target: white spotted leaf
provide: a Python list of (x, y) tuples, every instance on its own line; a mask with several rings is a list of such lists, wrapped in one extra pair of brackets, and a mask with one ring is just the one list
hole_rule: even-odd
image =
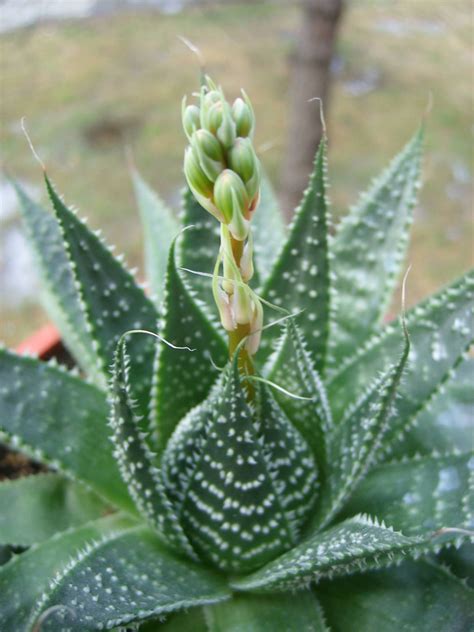
[(0, 629), (4, 632), (31, 632), (31, 626), (27, 624), (31, 619), (36, 603), (41, 597), (43, 592), (49, 587), (54, 576), (65, 568), (71, 557), (77, 554), (88, 544), (98, 540), (108, 533), (117, 532), (134, 524), (128, 519), (116, 514), (58, 534), (45, 542), (33, 546), (22, 554), (14, 557), (6, 564), (0, 567)]
[(141, 218), (143, 229), (145, 252), (145, 267), (147, 279), (154, 296), (158, 302), (163, 298), (164, 284), (169, 248), (179, 229), (179, 224), (173, 213), (158, 195), (134, 168), (131, 173), (137, 203)]
[(326, 578), (334, 578), (373, 568), (380, 568), (392, 564), (398, 556), (419, 550), (423, 541), (419, 538), (405, 536), (365, 516), (356, 516), (324, 531), (316, 533), (305, 539), (295, 547), (253, 573), (233, 581), (230, 585), (239, 590), (269, 592), (298, 589), (307, 586), (309, 582), (317, 582)]
[[(405, 378), (401, 385), (398, 406), (400, 424), (393, 425), (391, 433), (402, 436), (404, 430), (408, 429), (410, 422), (427, 403), (447, 378), (473, 340), (474, 272), (471, 271), (441, 291), (407, 313), (406, 320), (411, 342), (411, 350)], [(328, 393), (336, 420), (341, 418), (347, 408), (377, 375), (386, 368), (396, 354), (399, 346), (399, 322), (394, 322), (384, 328), (382, 332), (375, 335), (353, 355), (348, 357), (332, 375), (328, 385)]]
[(362, 511), (370, 514), (374, 512), (388, 524), (408, 535), (420, 535), (444, 529), (449, 533), (449, 529), (474, 529), (474, 496), (472, 486), (474, 479), (474, 456), (469, 454), (422, 456), (381, 465), (371, 471), (355, 492), (344, 509), (342, 518)]
[(21, 357), (4, 350), (0, 350), (0, 437), (18, 450), (62, 472), (70, 478), (80, 480), (112, 504), (129, 510), (133, 507), (113, 456), (107, 425), (107, 407), (105, 394), (101, 390), (70, 374), (63, 369), (25, 357)]
[(178, 423), (189, 410), (205, 399), (219, 372), (213, 365), (225, 365), (228, 355), (225, 343), (217, 330), (217, 326), (207, 316), (204, 307), (191, 292), (176, 267), (174, 242), (169, 253), (165, 292), (164, 309), (160, 334), (169, 342), (176, 346), (185, 346), (194, 351), (174, 349), (166, 345), (158, 345), (156, 349), (154, 385), (151, 416), (158, 438), (158, 445), (162, 451)]
[(375, 381), (353, 406), (349, 408), (330, 439), (329, 448), (330, 471), (315, 521), (319, 528), (330, 523), (348, 500), (356, 487), (375, 464), (382, 450), (392, 422), (400, 414), (394, 402), (402, 380), (410, 348), (410, 343), (406, 331), (404, 331), (404, 345), (399, 360)]
[[(326, 141), (322, 140), (314, 161), (314, 169), (300, 205), (296, 210), (289, 234), (268, 278), (263, 288), (263, 298), (291, 312), (304, 310), (299, 319), (300, 328), (307, 343), (307, 349), (316, 369), (321, 372), (325, 365), (330, 313), (329, 296), (328, 220), (328, 203), (326, 195)], [(278, 333), (275, 328), (270, 328), (263, 337), (260, 355), (262, 361), (266, 359), (271, 351), (271, 342), (275, 340)]]
[(286, 322), (285, 327), (274, 354), (270, 358), (265, 368), (265, 372), (270, 380), (290, 393), (300, 396), (311, 398), (310, 400), (296, 399), (276, 390), (275, 397), (293, 424), (301, 433), (311, 447), (322, 475), (326, 474), (328, 464), (327, 445), (329, 436), (333, 429), (332, 419), (324, 384), (314, 367), (298, 327), (291, 320)]
[(259, 280), (260, 284), (264, 284), (270, 273), (280, 250), (286, 237), (286, 228), (277, 197), (270, 181), (266, 173), (262, 171), (260, 195), (260, 202), (252, 218), (253, 238), (256, 267), (258, 271)]
[(64, 606), (51, 612), (41, 625), (42, 632), (80, 632), (106, 629), (156, 618), (160, 615), (196, 606), (218, 602), (230, 597), (230, 593), (221, 577), (202, 567), (176, 557), (160, 543), (155, 534), (145, 527), (138, 527), (126, 531), (112, 534), (86, 547), (57, 576), (38, 604), (35, 616), (57, 604)]
[(160, 469), (155, 465), (156, 455), (152, 453), (149, 447), (146, 434), (141, 431), (140, 424), (141, 420), (137, 412), (130, 385), (131, 365), (124, 338), (118, 343), (114, 359), (110, 389), (110, 424), (115, 457), (119, 466), (122, 477), (137, 508), (142, 516), (161, 536), (166, 542), (194, 558), (194, 553), (179, 523), (171, 503), (166, 494)]
[(330, 337), (330, 362), (333, 367), (359, 347), (378, 327), (387, 309), (404, 258), (413, 209), (416, 203), (419, 184), (423, 129), (422, 127), (379, 178), (374, 181), (369, 191), (362, 195), (359, 202), (342, 221), (332, 242), (332, 271), (334, 276), (332, 297), (334, 312)]
[(91, 335), (87, 328), (69, 259), (64, 246), (62, 233), (55, 217), (30, 198), (18, 182), (13, 182), (20, 204), (20, 208), (29, 244), (32, 250), (42, 284), (41, 298), (48, 313), (60, 331), (64, 343), (82, 369), (100, 385), (105, 387), (105, 380), (95, 365), (95, 352)]
[[(98, 236), (90, 231), (87, 226), (62, 202), (46, 175), (46, 183), (63, 236), (65, 246), (71, 265), (88, 329), (94, 341), (98, 369), (107, 377), (117, 341), (128, 330), (136, 329), (155, 330), (158, 317), (156, 309), (128, 271), (104, 244)], [(130, 342), (129, 351), (133, 358), (133, 380), (134, 396), (137, 400), (141, 414), (146, 414), (151, 390), (152, 368), (155, 344), (151, 336), (134, 336)]]

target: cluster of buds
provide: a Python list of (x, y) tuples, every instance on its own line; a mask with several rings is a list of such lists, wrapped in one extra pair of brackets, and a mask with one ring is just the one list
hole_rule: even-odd
[[(237, 342), (244, 337), (248, 336), (245, 346), (249, 355), (253, 355), (258, 349), (263, 318), (263, 309), (258, 298), (248, 285), (253, 273), (253, 249), (250, 222), (259, 202), (261, 173), (260, 164), (255, 152), (252, 141), (255, 124), (253, 108), (245, 92), (231, 104), (226, 101), (222, 88), (216, 86), (207, 76), (197, 96), (199, 104), (187, 105), (185, 97), (182, 106), (182, 123), (190, 145), (185, 149), (184, 172), (188, 185), (198, 202), (221, 223), (221, 246), (214, 274), (213, 290), (223, 326), (229, 333), (230, 339)], [(220, 277), (221, 265), (224, 273)]]

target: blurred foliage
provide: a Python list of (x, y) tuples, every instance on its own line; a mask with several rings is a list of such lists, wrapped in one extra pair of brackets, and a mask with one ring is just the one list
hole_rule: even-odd
[[(180, 99), (194, 80), (198, 84), (198, 62), (178, 38), (183, 35), (200, 47), (210, 70), (232, 96), (244, 85), (252, 97), (258, 120), (257, 146), (262, 146), (261, 158), (276, 186), (284, 147), (287, 103), (288, 63), (299, 13), (292, 3), (236, 5), (190, 10), (174, 15), (142, 12), (121, 14), (75, 22), (53, 23), (2, 35), (0, 42), (2, 90), (1, 132), (2, 160), (10, 172), (27, 182), (40, 184), (41, 175), (22, 134), (19, 121), (24, 115), (37, 149), (67, 201), (78, 206), (94, 227), (102, 226), (109, 241), (116, 243), (131, 264), (141, 266), (141, 235), (123, 148), (128, 144), (142, 173), (167, 201), (178, 206), (185, 139), (180, 126)], [(441, 3), (436, 0), (416, 0), (400, 3), (362, 0), (352, 3), (343, 22), (334, 70), (334, 91), (329, 113), (330, 163), (334, 193), (331, 201), (340, 215), (381, 165), (399, 150), (417, 126), (431, 91), (434, 103), (427, 128), (427, 156), (424, 167), (425, 185), (417, 213), (409, 259), (412, 264), (407, 300), (411, 304), (466, 268), (472, 259), (471, 205), (472, 121), (470, 2), (463, 0)], [(47, 318), (34, 303), (16, 311), (3, 310), (0, 337), (13, 345)]]

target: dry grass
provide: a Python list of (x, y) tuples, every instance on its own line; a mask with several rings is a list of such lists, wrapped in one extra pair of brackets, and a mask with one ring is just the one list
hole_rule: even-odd
[[(77, 23), (51, 25), (3, 36), (0, 49), (2, 89), (1, 136), (4, 160), (12, 172), (28, 181), (39, 182), (41, 177), (19, 130), (19, 119), (25, 115), (36, 145), (59, 189), (88, 216), (93, 227), (103, 226), (107, 237), (125, 251), (132, 264), (140, 264), (141, 238), (123, 152), (124, 141), (132, 146), (141, 171), (171, 204), (176, 202), (181, 179), (181, 164), (184, 141), (180, 126), (180, 97), (198, 83), (196, 62), (177, 37), (183, 34), (201, 47), (212, 74), (233, 94), (243, 85), (251, 95), (258, 115), (258, 143), (272, 141), (275, 145), (262, 158), (276, 182), (285, 144), (288, 71), (287, 60), (298, 15), (286, 2), (279, 7), (231, 7), (166, 16), (142, 13)], [(435, 104), (429, 119), (425, 181), (409, 259), (413, 263), (409, 295), (411, 303), (461, 272), (472, 263), (471, 183), (456, 181), (453, 172), (472, 169), (472, 113), (470, 2), (451, 0), (449, 6), (436, 0), (407, 0), (397, 3), (367, 0), (353, 3), (342, 28), (338, 52), (345, 65), (335, 81), (330, 117), (332, 200), (338, 214), (356, 198), (356, 194), (402, 145), (417, 126), (431, 90)], [(5, 314), (0, 335), (13, 344), (45, 318), (36, 306), (25, 311)], [(369, 67), (381, 76), (375, 91), (356, 97), (347, 92), (346, 80), (359, 77)], [(401, 36), (379, 30), (389, 20), (410, 27), (410, 33)], [(439, 34), (429, 32), (429, 24), (441, 30)]]

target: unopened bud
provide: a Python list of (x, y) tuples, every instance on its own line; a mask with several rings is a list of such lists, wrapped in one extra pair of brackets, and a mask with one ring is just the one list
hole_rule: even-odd
[(244, 183), (250, 200), (253, 200), (258, 194), (260, 186), (260, 164), (253, 148), (252, 141), (248, 138), (237, 138), (229, 154), (230, 167), (240, 176)]
[(254, 272), (253, 257), (253, 246), (251, 238), (251, 232), (249, 232), (249, 238), (247, 242), (244, 247), (242, 256), (240, 262), (240, 269), (243, 281), (247, 283), (253, 276)]
[(186, 106), (186, 97), (184, 97), (182, 103), (182, 122), (185, 133), (189, 140), (190, 140), (193, 133), (200, 128), (200, 110), (196, 105), (192, 105)]
[(245, 347), (249, 354), (251, 356), (255, 355), (260, 345), (261, 336), (263, 324), (263, 309), (259, 300), (255, 297), (252, 302), (253, 314), (250, 323), (250, 334), (245, 344)]
[(224, 219), (221, 213), (212, 202), (213, 188), (213, 183), (208, 179), (201, 166), (195, 152), (191, 146), (185, 149), (184, 166), (184, 172), (188, 185), (199, 203), (207, 210), (221, 221)]
[(222, 95), (222, 119), (220, 124), (217, 129), (216, 133), (217, 137), (224, 147), (224, 148), (229, 149), (233, 144), (237, 135), (235, 122), (234, 122), (229, 104), (225, 101)]
[(229, 296), (218, 286), (214, 295), (219, 312), (221, 322), (224, 328), (228, 331), (232, 331), (236, 329), (236, 322), (234, 316), (233, 310), (230, 301)]
[(236, 126), (237, 137), (245, 137), (252, 136), (253, 134), (255, 123), (255, 119), (252, 106), (246, 94), (242, 91), (244, 99), (240, 98), (240, 97), (235, 100), (232, 108), (232, 113)]
[(227, 169), (221, 172), (214, 185), (214, 200), (216, 205), (223, 215), (228, 225), (236, 215), (244, 216), (249, 202), (245, 186), (240, 177), (231, 170)]
[(193, 134), (191, 141), (192, 146), (198, 157), (201, 166), (208, 179), (214, 182), (223, 169), (223, 153), (219, 142), (210, 132), (204, 129), (200, 129)]
[[(250, 222), (244, 216), (241, 212), (234, 212), (228, 225), (230, 232), (235, 239), (239, 241), (244, 241), (248, 236), (250, 228)], [(236, 193), (232, 190), (232, 196), (234, 208), (238, 207), (237, 197)]]
[(252, 308), (252, 304), (248, 288), (240, 284), (236, 284), (232, 297), (232, 304), (235, 320), (237, 324), (249, 324), (253, 315)]

